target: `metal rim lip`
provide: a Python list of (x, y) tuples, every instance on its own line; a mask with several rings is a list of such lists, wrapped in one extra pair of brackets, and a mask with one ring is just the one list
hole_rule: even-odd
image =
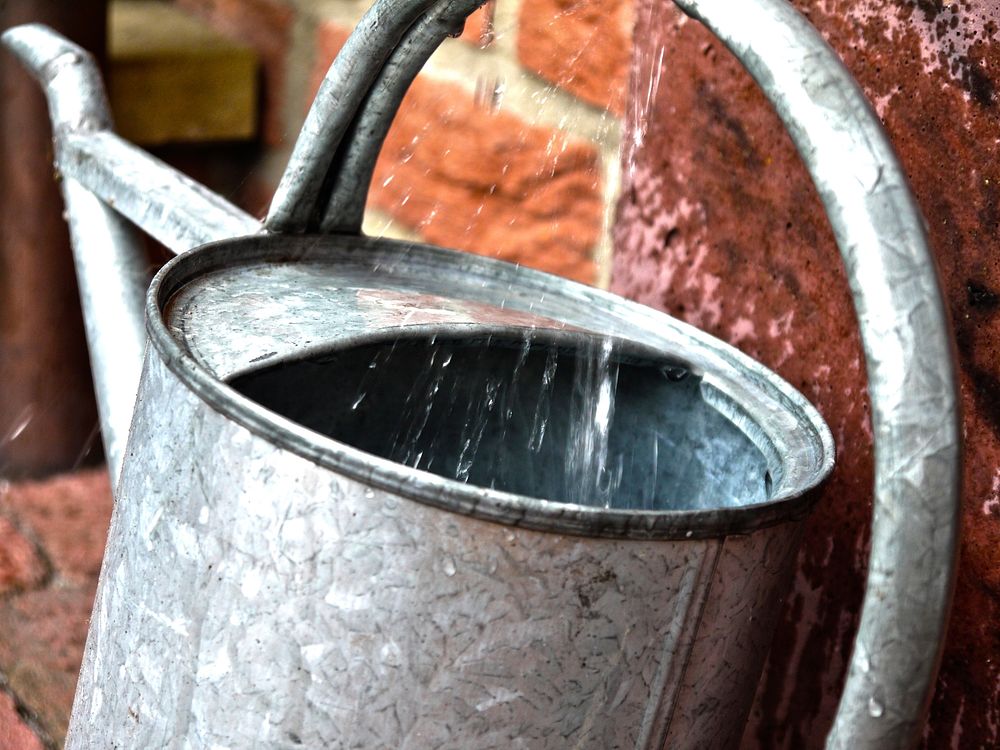
[(709, 340), (718, 351), (738, 360), (737, 366), (757, 376), (764, 375), (782, 403), (812, 429), (809, 440), (819, 458), (808, 479), (792, 491), (779, 494), (766, 502), (742, 506), (679, 510), (621, 510), (589, 507), (502, 492), (467, 484), (392, 462), (322, 435), (277, 414), (238, 393), (195, 360), (169, 328), (164, 313), (172, 296), (189, 282), (205, 274), (256, 261), (278, 263), (323, 258), (326, 247), (349, 244), (366, 253), (381, 249), (451, 262), (457, 259), (495, 273), (511, 273), (515, 268), (519, 279), (542, 281), (557, 279), (561, 288), (591, 296), (624, 309), (636, 308), (664, 318), (668, 317), (607, 292), (497, 260), (426, 245), (363, 237), (259, 235), (208, 244), (170, 260), (154, 278), (147, 297), (145, 322), (153, 346), (173, 373), (210, 407), (278, 447), (360, 481), (434, 507), (506, 525), (562, 534), (623, 539), (698, 539), (750, 532), (756, 529), (805, 517), (816, 501), (814, 489), (832, 470), (834, 451), (832, 437), (824, 421), (800, 394), (759, 364), (705, 333), (675, 321), (701, 340)]

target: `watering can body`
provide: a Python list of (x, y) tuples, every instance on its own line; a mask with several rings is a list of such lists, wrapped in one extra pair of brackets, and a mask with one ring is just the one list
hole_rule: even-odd
[[(15, 29), (3, 38), (47, 87), (84, 306), (116, 504), (67, 746), (83, 747), (731, 747), (738, 743), (813, 490), (833, 464), (830, 432), (801, 395), (741, 353), (677, 321), (605, 293), (491, 260), (360, 236), (360, 220), (377, 150), (406, 88), (429, 54), (482, 0), (378, 0), (345, 46), (317, 95), (264, 226), (114, 136), (86, 53), (42, 29)], [(863, 97), (822, 39), (784, 0), (678, 0), (736, 53), (776, 106), (814, 177), (847, 267), (865, 344), (877, 445), (873, 552), (862, 623), (829, 747), (907, 747), (919, 732), (940, 651), (957, 550), (957, 411), (947, 323), (919, 215), (901, 169)], [(554, 455), (525, 472), (501, 466), (495, 478), (460, 476), (461, 438), (445, 453), (451, 472), (394, 454), (372, 404), (406, 405), (406, 379), (420, 379), (411, 359), (396, 365), (394, 387), (362, 403), (356, 354), (432, 347), (474, 367), (449, 385), (487, 384), (520, 345), (527, 362), (574, 357), (596, 341), (613, 341), (613, 357), (634, 387), (619, 390), (619, 431), (611, 437), (637, 457), (628, 487), (640, 504), (587, 507), (551, 477), (565, 473)], [(134, 230), (124, 216), (179, 253), (148, 290), (144, 365)], [(646, 476), (671, 478), (675, 490), (665, 500), (643, 489)], [(113, 354), (127, 344), (136, 370), (118, 373)], [(482, 446), (496, 458), (508, 455), (509, 445), (493, 434)], [(672, 460), (655, 460), (661, 437)]]
[[(153, 284), (148, 310), (150, 339), (67, 747), (120, 746), (559, 748), (567, 747), (728, 747), (739, 741), (781, 598), (792, 569), (801, 521), (813, 503), (808, 491), (833, 465), (830, 433), (805, 400), (758, 365), (694, 329), (605, 293), (486, 259), (402, 243), (331, 237), (293, 240), (256, 237), (206, 247), (172, 262)], [(661, 377), (663, 387), (704, 395), (735, 425), (731, 444), (692, 435), (693, 424), (664, 437), (663, 459), (737, 478), (702, 493), (680, 492), (685, 507), (640, 512), (588, 507), (512, 494), (412, 469), (325, 437), (241, 394), (263, 378), (373, 342), (394, 351), (409, 336), (466, 342), (486, 333), (573, 348), (595, 332), (623, 341), (638, 340), (690, 368), (685, 383)], [(333, 431), (349, 414), (357, 392), (340, 359), (330, 369), (330, 392), (301, 395), (302, 383), (275, 387), (275, 398), (287, 403), (296, 392), (314, 413), (347, 391), (339, 414), (326, 415)], [(647, 393), (628, 394), (620, 380), (618, 414), (631, 432), (643, 413), (662, 411), (648, 430), (668, 433), (682, 411)], [(404, 366), (392, 386), (404, 395), (417, 373)], [(487, 456), (506, 449), (500, 440), (481, 449)], [(466, 367), (455, 378), (475, 378)]]

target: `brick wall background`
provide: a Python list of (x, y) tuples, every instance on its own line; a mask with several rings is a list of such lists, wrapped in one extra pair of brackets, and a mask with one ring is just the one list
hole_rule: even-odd
[[(650, 92), (646, 121), (629, 123), (646, 131), (628, 161), (616, 238), (612, 290), (683, 318), (730, 342), (778, 372), (816, 405), (831, 427), (837, 446), (837, 465), (808, 524), (795, 581), (778, 628), (744, 748), (820, 748), (835, 711), (855, 629), (866, 572), (872, 487), (872, 440), (864, 366), (854, 313), (838, 252), (815, 190), (778, 118), (752, 80), (703, 27), (680, 16), (669, 0), (641, 0), (637, 12), (637, 91)], [(928, 748), (990, 748), (1000, 745), (1000, 299), (1000, 267), (997, 252), (1000, 145), (1000, 10), (994, 0), (972, 0), (958, 4), (888, 0), (794, 0), (845, 62), (882, 118), (927, 221), (956, 335), (965, 443), (961, 563), (945, 654), (922, 744)]]
[[(370, 198), (367, 232), (412, 238), (498, 257), (590, 283), (607, 285), (610, 271), (609, 229), (617, 196), (620, 134), (631, 41), (632, 14), (630, 0), (494, 0), (471, 17), (461, 38), (446, 41), (419, 77), (402, 106), (378, 164)], [(264, 133), (268, 148), (242, 197), (249, 208), (260, 214), (265, 210), (312, 97), (337, 51), (370, 3), (356, 0), (176, 0), (177, 5), (257, 48), (264, 67)]]

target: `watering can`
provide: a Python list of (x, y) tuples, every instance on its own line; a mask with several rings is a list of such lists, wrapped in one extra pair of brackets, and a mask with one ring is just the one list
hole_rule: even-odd
[[(41, 26), (11, 28), (2, 40), (46, 86), (116, 502), (66, 747), (716, 748), (739, 743), (805, 518), (834, 459), (830, 431), (806, 400), (774, 374), (724, 343), (667, 316), (604, 292), (483, 257), (361, 235), (361, 216), (376, 154), (403, 93), (427, 57), (483, 0), (377, 0), (333, 64), (311, 108), (264, 225), (114, 135), (97, 71), (85, 52)], [(876, 485), (871, 560), (860, 628), (828, 748), (908, 748), (920, 733), (941, 649), (957, 552), (958, 421), (949, 330), (919, 212), (882, 128), (848, 73), (813, 28), (783, 0), (677, 0), (731, 49), (758, 81), (784, 121), (819, 189), (847, 268), (866, 352), (876, 449)], [(592, 505), (568, 481), (564, 451), (577, 392), (574, 378), (596, 351), (617, 376), (617, 399), (606, 442), (619, 461), (615, 489)], [(179, 253), (145, 289), (135, 226)]]

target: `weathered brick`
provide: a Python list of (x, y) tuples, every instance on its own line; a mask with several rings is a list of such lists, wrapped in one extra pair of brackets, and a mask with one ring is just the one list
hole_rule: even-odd
[(110, 516), (112, 502), (107, 470), (98, 469), (41, 481), (6, 485), (0, 495), (0, 509), (15, 516), (35, 533), (54, 567), (55, 579), (52, 585), (0, 600), (0, 674), (5, 675), (13, 692), (36, 715), (41, 727), (59, 744), (65, 734), (84, 647)]
[(492, 43), (493, 28), (492, 20), (496, 2), (486, 4), (468, 17), (462, 34), (461, 39), (474, 45), (484, 47)]
[(31, 589), (42, 583), (46, 577), (47, 569), (44, 561), (40, 556), (36, 547), (15, 525), (9, 518), (0, 515), (0, 595)]
[(6, 676), (13, 691), (37, 718), (41, 727), (58, 742), (65, 736), (85, 643), (96, 586), (95, 582), (87, 586), (54, 587), (25, 593), (0, 603), (0, 671)]
[(9, 485), (0, 494), (0, 509), (11, 512), (36, 534), (58, 575), (74, 582), (85, 583), (96, 580), (100, 569), (112, 506), (110, 484), (106, 469), (100, 468), (43, 481), (17, 483)]
[(590, 103), (610, 110), (618, 115), (623, 114), (632, 40), (633, 0), (525, 0), (520, 7), (517, 51), (521, 64), (546, 80)]
[(15, 703), (12, 697), (6, 693), (0, 691), (0, 748), (11, 750), (43, 750), (44, 746), (38, 737), (19, 714)]
[[(403, 103), (377, 165), (369, 202), (417, 232), (429, 242), (501, 258), (589, 283), (595, 280), (593, 253), (601, 227), (602, 201), (598, 151), (592, 144), (569, 138), (555, 129), (530, 125), (512, 114), (478, 105), (471, 94), (455, 85), (424, 78), (417, 79)], [(319, 31), (318, 44), (320, 54), (313, 80), (317, 83), (346, 35), (346, 29), (328, 24)]]
[(177, 5), (204, 18), (217, 30), (253, 47), (261, 58), (263, 78), (263, 131), (265, 142), (273, 146), (281, 143), (285, 137), (283, 115), (287, 74), (287, 61), (295, 12), (291, 7), (276, 0), (175, 0)]
[[(872, 434), (862, 353), (849, 291), (826, 216), (790, 139), (748, 74), (699, 23), (678, 23), (668, 0), (644, 0), (637, 32), (638, 91), (650, 92), (650, 104), (628, 128), (646, 130), (626, 177), (617, 230), (613, 289), (703, 326), (772, 367), (810, 398), (829, 422), (837, 444), (837, 465), (808, 523), (795, 585), (778, 626), (744, 749), (821, 747), (838, 702), (865, 580), (872, 491)], [(995, 249), (1000, 213), (1000, 143), (997, 139), (1000, 73), (995, 0), (970, 0), (961, 4), (899, 3), (892, 0), (795, 0), (852, 71), (882, 118), (924, 212), (956, 338), (964, 431), (962, 557), (941, 671), (922, 742), (925, 748), (1000, 746), (1000, 398), (1000, 261)], [(662, 57), (662, 69), (648, 66)]]

